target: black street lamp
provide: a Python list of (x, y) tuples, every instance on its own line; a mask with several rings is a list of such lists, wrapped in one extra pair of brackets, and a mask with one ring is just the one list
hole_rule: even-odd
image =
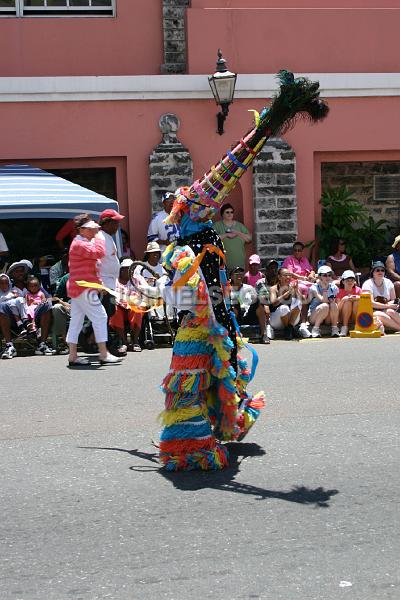
[(224, 133), (224, 123), (229, 111), (229, 106), (233, 101), (237, 75), (231, 72), (227, 69), (226, 60), (222, 57), (222, 53), (221, 49), (218, 49), (218, 59), (216, 65), (217, 69), (215, 73), (208, 77), (209, 84), (215, 100), (217, 104), (221, 107), (221, 111), (217, 115), (217, 133), (221, 135)]

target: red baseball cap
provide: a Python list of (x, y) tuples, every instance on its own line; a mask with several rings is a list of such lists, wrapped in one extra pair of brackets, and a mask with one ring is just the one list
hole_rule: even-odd
[(107, 220), (114, 220), (119, 221), (125, 218), (125, 216), (120, 214), (116, 211), (113, 209), (106, 209), (100, 214), (99, 219), (100, 222)]

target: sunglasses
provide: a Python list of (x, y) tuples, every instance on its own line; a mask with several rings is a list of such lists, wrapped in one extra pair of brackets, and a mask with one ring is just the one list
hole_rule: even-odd
[(293, 251), (297, 253), (300, 252), (304, 251), (303, 250), (302, 248), (295, 248)]
[(226, 210), (225, 209), (224, 214), (232, 214), (235, 212), (232, 210)]
[(347, 277), (349, 278), (345, 278), (344, 281), (355, 281), (355, 277)]
[(377, 268), (373, 270), (375, 271), (373, 272), (378, 272), (385, 273), (385, 270), (381, 268)]
[(333, 275), (333, 273), (324, 273), (319, 276), (326, 277), (332, 277)]

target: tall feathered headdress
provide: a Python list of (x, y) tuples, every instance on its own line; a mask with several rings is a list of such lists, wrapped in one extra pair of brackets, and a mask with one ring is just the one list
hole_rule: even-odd
[(324, 119), (330, 110), (326, 102), (320, 98), (319, 82), (314, 82), (302, 77), (295, 79), (293, 73), (282, 69), (277, 76), (280, 83), (280, 88), (278, 93), (272, 100), (270, 105), (263, 108), (260, 114), (255, 110), (255, 126), (215, 165), (201, 179), (197, 180), (189, 187), (178, 188), (175, 193), (175, 201), (171, 212), (166, 221), (170, 223), (180, 223), (182, 218), (185, 214), (193, 221), (205, 221), (211, 218), (220, 208), (226, 198), (261, 150), (268, 138), (285, 132), (292, 128), (298, 120), (305, 120), (314, 123)]

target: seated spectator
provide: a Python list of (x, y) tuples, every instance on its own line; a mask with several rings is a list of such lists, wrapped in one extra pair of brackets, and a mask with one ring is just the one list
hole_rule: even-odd
[(392, 246), (393, 250), (392, 254), (389, 255), (386, 260), (386, 267), (387, 277), (393, 282), (397, 299), (400, 298), (400, 234), (395, 239)]
[(278, 269), (278, 283), (270, 288), (270, 325), (273, 330), (284, 330), (285, 339), (292, 340), (295, 336), (295, 327), (300, 321), (300, 315), (302, 304), (302, 296), (298, 289), (298, 280), (291, 281), (292, 274), (285, 268)]
[(339, 311), (339, 320), (342, 324), (340, 331), (340, 337), (344, 337), (348, 335), (350, 320), (355, 321), (358, 307), (358, 301), (361, 290), (356, 284), (356, 280), (355, 273), (351, 270), (345, 270), (341, 277), (338, 294), (336, 298)]
[(293, 244), (292, 255), (288, 257), (283, 261), (282, 266), (292, 273), (292, 279), (297, 279), (299, 283), (298, 288), (303, 297), (303, 303), (301, 315), (301, 324), (299, 330), (300, 335), (305, 338), (311, 337), (307, 325), (307, 314), (308, 310), (307, 303), (308, 293), (311, 286), (316, 279), (315, 273), (312, 266), (306, 257), (303, 256), (305, 246), (302, 242), (298, 241)]
[(130, 258), (125, 258), (121, 264), (119, 278), (117, 282), (116, 292), (119, 294), (115, 313), (110, 319), (110, 327), (116, 331), (119, 336), (122, 345), (120, 349), (127, 349), (127, 345), (126, 326), (128, 325), (132, 336), (133, 352), (141, 352), (142, 349), (139, 343), (139, 339), (142, 323), (142, 313), (132, 310), (129, 306), (128, 299), (134, 291), (134, 289), (129, 279), (129, 269), (133, 262)]
[[(165, 275), (166, 272), (160, 262), (161, 254), (161, 249), (159, 243), (152, 241), (147, 244), (146, 251), (143, 258), (143, 262), (147, 263), (150, 268), (154, 271), (160, 276)], [(145, 267), (138, 265), (135, 269), (134, 274), (143, 276), (151, 286), (155, 285), (154, 277), (150, 271), (147, 271)]]
[(12, 316), (19, 334), (26, 333), (26, 326), (28, 322), (25, 302), (23, 298), (19, 298), (12, 290), (11, 280), (7, 274), (0, 274), (0, 312)]
[(63, 252), (61, 256), (60, 260), (50, 267), (49, 272), (49, 278), (50, 286), (53, 290), (58, 286), (59, 282), (64, 275), (68, 272), (68, 248), (64, 248)]
[(62, 344), (57, 346), (57, 354), (66, 355), (69, 351), (66, 340), (67, 331), (67, 327), (70, 317), (71, 306), (70, 305), (70, 299), (67, 290), (67, 283), (69, 279), (69, 273), (66, 273), (59, 279), (58, 284), (55, 290), (53, 298), (54, 302), (52, 312), (53, 321), (52, 330), (53, 337), (56, 341), (58, 337), (61, 337)]
[(265, 325), (266, 321), (264, 308), (258, 299), (256, 290), (251, 286), (247, 284), (243, 284), (244, 272), (244, 268), (238, 266), (231, 273), (231, 304), (239, 325), (258, 325), (260, 330), (261, 343), (269, 343), (269, 339), (265, 332)]
[(385, 329), (400, 331), (400, 314), (397, 312), (398, 306), (394, 301), (396, 296), (393, 282), (389, 279), (385, 277), (385, 266), (382, 261), (377, 261), (372, 264), (370, 278), (365, 281), (362, 286), (362, 291), (368, 291), (372, 297), (372, 305), (374, 309), (374, 315), (381, 322)]
[(345, 241), (341, 238), (335, 238), (331, 243), (331, 253), (328, 257), (325, 264), (331, 267), (336, 277), (340, 278), (344, 272), (344, 271), (348, 270), (355, 271), (355, 267), (351, 257), (345, 254)]
[[(161, 249), (158, 243), (153, 241), (148, 243), (146, 249), (143, 260), (151, 269), (157, 273), (159, 277), (167, 274), (160, 261), (161, 257)], [(142, 265), (138, 265), (135, 269), (134, 274), (135, 277), (143, 277), (146, 281), (148, 285), (153, 286), (155, 285), (155, 279), (153, 274)], [(149, 315), (151, 317), (155, 317), (158, 319), (164, 319), (164, 306), (160, 306), (153, 309)], [(166, 306), (166, 314), (169, 319), (174, 319), (174, 312), (172, 306)]]
[(27, 291), (25, 295), (26, 309), (27, 314), (30, 324), (31, 324), (30, 331), (36, 331), (35, 316), (35, 312), (38, 307), (44, 303), (48, 301), (44, 293), (41, 289), (41, 283), (37, 277), (32, 276), (27, 280), (26, 287)]
[[(35, 352), (36, 355), (42, 355), (49, 356), (55, 354), (55, 350), (51, 349), (47, 344), (47, 340), (51, 321), (52, 307), (50, 302), (44, 302), (35, 308), (34, 315), (36, 326), (40, 328), (39, 345)], [(7, 273), (12, 280), (13, 284), (12, 290), (16, 297), (25, 299), (27, 292), (26, 283), (29, 271), (32, 267), (31, 262), (24, 259), (11, 265)], [(1, 358), (12, 358), (16, 355), (16, 351), (12, 343), (11, 326), (14, 319), (12, 314), (3, 312), (0, 316), (0, 326), (7, 345), (5, 352)]]
[(243, 283), (251, 285), (252, 287), (256, 287), (256, 284), (259, 280), (264, 278), (264, 274), (260, 270), (261, 260), (259, 255), (254, 254), (249, 257), (248, 264), (248, 270), (245, 274), (243, 281)]
[(265, 271), (265, 284), (270, 287), (277, 284), (278, 282), (278, 270), (279, 264), (277, 260), (272, 259), (268, 261)]
[(331, 324), (331, 337), (339, 337), (338, 322), (338, 307), (336, 300), (339, 290), (337, 286), (332, 282), (333, 272), (329, 266), (323, 265), (318, 270), (318, 282), (312, 285), (309, 292), (310, 299), (309, 314), (309, 322), (313, 325), (311, 334), (313, 338), (321, 338), (320, 327), (322, 323)]

